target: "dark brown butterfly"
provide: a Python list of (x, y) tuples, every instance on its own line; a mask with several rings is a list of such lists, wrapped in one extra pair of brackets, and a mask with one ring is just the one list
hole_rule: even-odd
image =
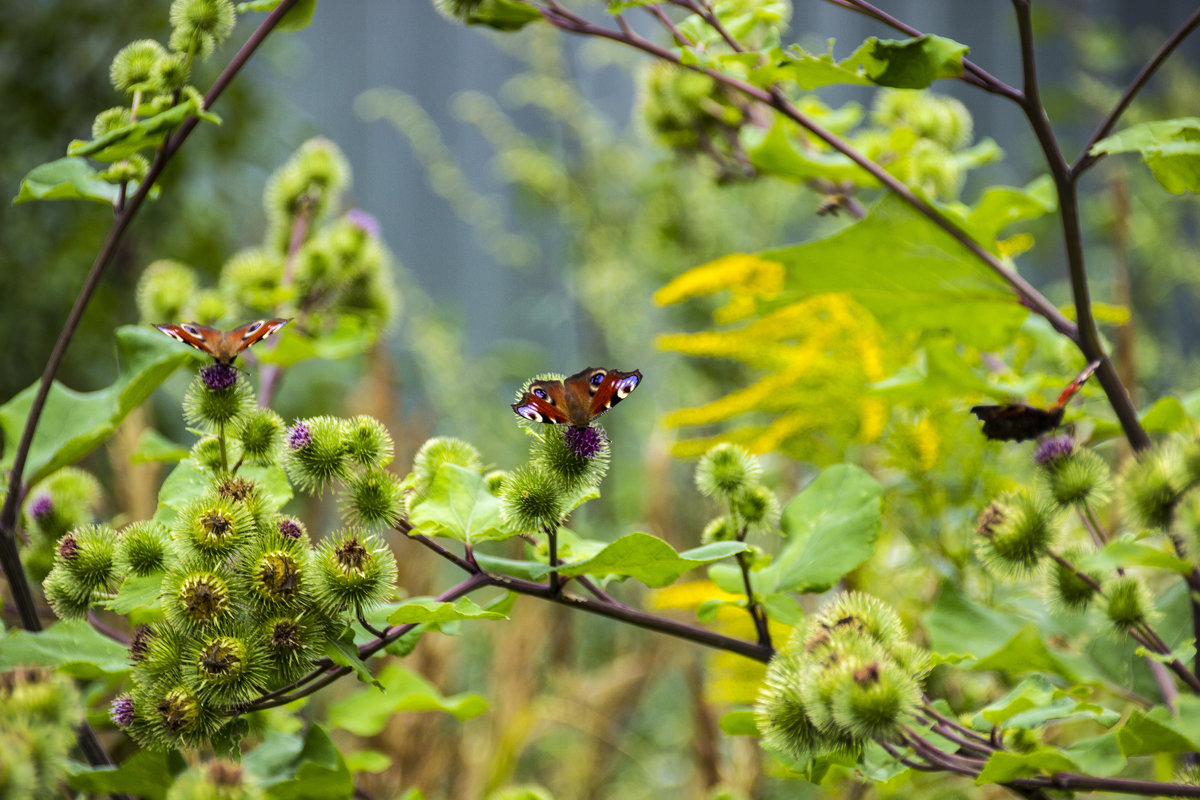
[(969, 410), (984, 423), (982, 431), (988, 439), (1004, 441), (1022, 441), (1035, 438), (1053, 430), (1061, 423), (1067, 403), (1102, 363), (1096, 360), (1090, 364), (1063, 390), (1054, 406), (1045, 409), (1023, 404), (991, 405), (974, 406)]
[(175, 339), (199, 350), (213, 357), (218, 364), (230, 365), (242, 351), (267, 338), (290, 322), (291, 318), (276, 318), (268, 320), (259, 320), (247, 323), (229, 331), (224, 332), (218, 329), (194, 323), (180, 324), (158, 324), (154, 325), (158, 330)]
[(552, 424), (566, 424), (578, 428), (586, 428), (593, 419), (621, 401), (638, 386), (642, 379), (640, 371), (625, 372), (592, 367), (587, 368), (562, 380), (541, 380), (530, 383), (520, 400), (512, 405), (514, 412), (531, 421)]

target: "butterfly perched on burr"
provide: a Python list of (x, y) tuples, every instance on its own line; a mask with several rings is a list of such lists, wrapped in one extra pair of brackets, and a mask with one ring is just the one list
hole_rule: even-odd
[(969, 410), (984, 423), (982, 430), (987, 439), (1003, 441), (1022, 441), (1038, 437), (1057, 428), (1062, 421), (1066, 404), (1102, 363), (1098, 360), (1091, 363), (1063, 390), (1054, 406), (1045, 409), (1023, 404), (989, 405), (974, 406)]
[(227, 331), (195, 323), (177, 324), (155, 324), (154, 327), (171, 337), (213, 357), (218, 364), (231, 365), (241, 352), (272, 335), (290, 322), (293, 318), (275, 318), (268, 320), (256, 320)]
[(638, 370), (626, 372), (595, 367), (588, 367), (562, 380), (536, 380), (531, 382), (518, 402), (511, 405), (514, 412), (526, 419), (547, 424), (568, 425), (580, 429), (588, 427), (591, 421), (628, 396), (641, 383), (642, 375)]

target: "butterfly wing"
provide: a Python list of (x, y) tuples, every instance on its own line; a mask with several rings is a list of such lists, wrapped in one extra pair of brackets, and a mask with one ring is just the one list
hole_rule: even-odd
[(154, 327), (174, 339), (190, 346), (220, 360), (218, 354), (223, 332), (211, 327), (192, 323), (180, 324), (155, 324)]
[(576, 416), (580, 417), (582, 421), (576, 422), (573, 418), (572, 423), (580, 427), (585, 426), (594, 418), (602, 414), (625, 398), (638, 386), (642, 379), (641, 371), (626, 372), (590, 367), (567, 378), (565, 382), (569, 399), (578, 398), (579, 412)]
[(570, 420), (567, 415), (567, 402), (565, 388), (563, 382), (555, 380), (532, 381), (519, 401), (511, 406), (515, 413), (524, 418), (536, 422), (551, 424), (568, 424)]
[(1100, 366), (1101, 360), (1096, 360), (1088, 365), (1061, 393), (1055, 407), (1063, 407)]
[(276, 318), (268, 320), (259, 320), (247, 323), (222, 335), (222, 355), (227, 355), (227, 359), (217, 358), (223, 363), (230, 363), (243, 351), (272, 335), (290, 322), (293, 318)]
[(974, 406), (970, 410), (977, 418), (984, 422), (983, 433), (988, 439), (1000, 441), (1022, 441), (1035, 438), (1051, 431), (1061, 423), (1064, 409), (1057, 406), (1050, 409), (1042, 409), (1022, 404), (988, 405)]

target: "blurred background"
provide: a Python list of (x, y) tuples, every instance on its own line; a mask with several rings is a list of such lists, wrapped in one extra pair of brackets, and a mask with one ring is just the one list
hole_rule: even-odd
[[(523, 381), (538, 372), (572, 373), (590, 364), (644, 372), (645, 386), (605, 422), (615, 449), (605, 495), (571, 524), (594, 539), (645, 529), (681, 547), (695, 546), (710, 511), (696, 501), (686, 440), (707, 441), (726, 430), (719, 422), (688, 431), (662, 424), (669, 413), (715, 400), (754, 379), (753, 365), (656, 349), (657, 335), (710, 328), (716, 302), (656, 307), (653, 293), (684, 271), (728, 253), (759, 250), (828, 235), (849, 221), (816, 214), (822, 195), (773, 179), (737, 180), (717, 161), (666, 136), (645, 105), (654, 73), (647, 60), (614, 44), (574, 40), (536, 25), (511, 36), (451, 23), (424, 0), (321, 3), (309, 29), (272, 38), (215, 108), (225, 124), (200, 127), (164, 177), (162, 198), (142, 211), (85, 319), (58, 378), (79, 391), (99, 388), (114, 379), (113, 328), (136, 322), (135, 289), (141, 270), (157, 258), (179, 259), (214, 279), (227, 257), (264, 237), (263, 184), (303, 141), (324, 135), (342, 149), (354, 173), (348, 205), (374, 215), (396, 263), (401, 317), (373, 352), (345, 362), (304, 364), (286, 375), (276, 407), (285, 416), (371, 412), (394, 432), (400, 472), (426, 437), (441, 433), (471, 440), (497, 467), (513, 466), (526, 448), (508, 405)], [(359, 782), (379, 797), (418, 786), (430, 797), (482, 797), (511, 785), (536, 784), (561, 798), (709, 797), (802, 797), (819, 790), (775, 777), (753, 740), (724, 736), (715, 724), (723, 710), (752, 700), (761, 668), (747, 662), (521, 600), (510, 624), (464, 628), (461, 637), (426, 637), (407, 662), (446, 692), (479, 691), (493, 703), (488, 714), (465, 723), (434, 715), (399, 715), (370, 743), (341, 733), (340, 745), (384, 751), (393, 765)], [(1088, 177), (1086, 214), (1096, 295), (1109, 302), (1152, 310), (1121, 341), (1135, 389), (1154, 397), (1196, 374), (1197, 203), (1165, 194), (1132, 159)], [(0, 126), (0, 180), (11, 194), (30, 167), (62, 156), (68, 139), (87, 138), (94, 113), (119, 101), (108, 83), (108, 62), (125, 42), (166, 30), (167, 4), (41, 2), (0, 6), (0, 67), (8, 77)], [(6, 347), (0, 399), (35, 381), (112, 215), (97, 205), (43, 203), (0, 207), (0, 328)], [(1070, 158), (1135, 71), (1196, 5), (1182, 0), (1139, 3), (1065, 2), (1037, 17), (1039, 62), (1047, 105)], [(843, 429), (821, 417), (777, 448), (770, 466), (785, 501), (822, 464), (852, 457), (911, 476), (927, 408), (889, 418), (884, 437), (867, 442), (860, 423)], [(942, 577), (961, 568), (970, 551), (962, 529), (975, 511), (968, 502), (1000, 467), (982, 467), (976, 437), (936, 461), (963, 483), (934, 501), (920, 482), (904, 484), (891, 512), (897, 535), (938, 539)], [(1040, 156), (1024, 120), (1008, 102), (947, 80), (933, 89), (962, 101), (973, 119), (975, 144), (989, 136), (1003, 153), (963, 172), (953, 195), (971, 203), (986, 184), (1024, 185), (1039, 175)], [(1008, 83), (1020, 80), (1009, 4), (906, 1), (879, 4), (913, 26), (971, 44), (971, 58)], [(126, 432), (85, 464), (115, 487), (107, 513), (148, 517), (162, 473), (154, 465), (128, 466), (135, 434)], [(819, 52), (831, 36), (842, 58), (867, 36), (891, 33), (830, 3), (798, 2), (787, 37)], [(1192, 40), (1159, 74), (1125, 121), (1196, 114), (1198, 40)], [(1058, 304), (1070, 300), (1052, 216), (1027, 226), (1034, 242), (1019, 267)], [(435, 593), (449, 581), (440, 564), (398, 541), (402, 585), (412, 594)], [(141, 420), (187, 442), (177, 412), (184, 378), (176, 376)], [(828, 107), (876, 102), (866, 89), (833, 87), (820, 96)], [(689, 600), (622, 587), (625, 597), (666, 607)], [(220, 53), (192, 78), (203, 89), (224, 62)], [(922, 598), (920, 572), (908, 573), (897, 593)], [(865, 569), (858, 579), (865, 588), (890, 575)], [(225, 50), (231, 55), (251, 25), (243, 23)]]

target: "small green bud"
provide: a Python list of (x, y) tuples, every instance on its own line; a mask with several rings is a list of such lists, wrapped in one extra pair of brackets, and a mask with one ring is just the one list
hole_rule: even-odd
[(146, 576), (165, 568), (169, 553), (168, 546), (170, 539), (167, 530), (160, 524), (152, 520), (135, 522), (120, 532), (116, 546), (117, 565), (122, 572), (137, 576)]
[(209, 58), (215, 50), (216, 42), (212, 36), (199, 31), (181, 28), (176, 28), (172, 32), (167, 43), (172, 50), (188, 59), (205, 60)]
[(391, 462), (393, 455), (393, 443), (390, 434), (381, 422), (369, 416), (361, 415), (353, 418), (347, 422), (345, 438), (348, 456), (353, 462), (366, 467), (383, 467)]
[(757, 483), (761, 473), (761, 468), (757, 459), (752, 456), (742, 447), (734, 444), (724, 443), (712, 447), (700, 460), (695, 471), (695, 482), (700, 492), (706, 495), (727, 499)]
[(1133, 576), (1127, 575), (1117, 578), (1106, 590), (1106, 613), (1115, 631), (1126, 634), (1148, 621), (1153, 614), (1153, 606), (1148, 592), (1140, 580)]
[(134, 154), (121, 161), (115, 162), (99, 174), (102, 179), (115, 184), (141, 181), (146, 175), (149, 169), (149, 161), (144, 157), (138, 154)]
[(348, 481), (341, 497), (342, 512), (352, 523), (373, 529), (384, 526), (391, 527), (396, 525), (404, 514), (404, 489), (398, 477), (382, 469), (370, 469), (354, 475)]
[(181, 90), (187, 85), (190, 78), (190, 61), (184, 53), (170, 53), (164, 55), (156, 62), (152, 71), (152, 83), (159, 92), (170, 93)]
[(1059, 512), (1056, 506), (1044, 497), (1021, 491), (1007, 494), (991, 504), (981, 515), (977, 530), (981, 537), (979, 548), (981, 558), (989, 567), (1001, 574), (1018, 576), (1030, 574), (1039, 567), (1059, 533)]
[(102, 495), (100, 484), (89, 472), (73, 467), (66, 467), (54, 473), (30, 492), (24, 509), (31, 529), (44, 542), (56, 541), (69, 530), (92, 522)]
[(62, 566), (54, 566), (43, 583), (43, 590), (47, 601), (56, 615), (64, 620), (85, 618), (95, 594), (94, 590), (85, 586)]
[(151, 625), (140, 628), (130, 646), (131, 661), (135, 664), (134, 677), (138, 685), (168, 688), (182, 681), (182, 664), (184, 652), (189, 640), (172, 625), (164, 620)]
[(92, 525), (74, 529), (60, 539), (54, 561), (56, 567), (61, 566), (86, 589), (93, 590), (106, 588), (113, 582), (115, 569), (115, 533), (108, 526)]
[(215, 721), (211, 712), (190, 690), (183, 686), (178, 686), (166, 692), (152, 707), (151, 715), (156, 725), (160, 727), (165, 734), (162, 738), (168, 741), (172, 739), (188, 742), (199, 742), (204, 734), (211, 731)]
[(558, 480), (564, 492), (571, 494), (586, 492), (596, 488), (606, 473), (609, 465), (611, 451), (608, 440), (599, 427), (592, 428), (598, 432), (596, 447), (580, 452), (577, 445), (574, 449), (566, 439), (574, 429), (566, 426), (550, 426), (544, 425), (533, 431), (530, 454), (532, 461), (537, 463)]
[(286, 426), (282, 418), (271, 409), (252, 407), (237, 419), (234, 427), (233, 434), (240, 444), (245, 459), (257, 466), (269, 466), (276, 463), (282, 446)]
[(840, 595), (810, 621), (810, 637), (822, 633), (827, 633), (835, 639), (861, 635), (873, 641), (888, 651), (906, 638), (904, 628), (897, 613), (888, 605), (875, 597), (858, 592), (847, 592)]
[(508, 472), (503, 470), (491, 470), (483, 475), (484, 482), (489, 492), (494, 496), (499, 497), (500, 492), (504, 481), (508, 476)]
[(502, 486), (500, 496), (500, 508), (502, 517), (512, 529), (522, 532), (538, 531), (544, 526), (557, 526), (561, 521), (564, 509), (563, 491), (557, 480), (538, 462), (529, 462), (508, 474)]
[(110, 80), (114, 88), (131, 94), (137, 90), (153, 88), (153, 72), (158, 59), (166, 54), (161, 44), (154, 40), (144, 39), (129, 43), (116, 54), (110, 68)]
[(254, 603), (268, 613), (278, 613), (297, 608), (305, 603), (313, 580), (310, 548), (306, 538), (290, 538), (279, 532), (264, 537), (245, 554), (241, 571), (246, 587), (245, 595)]
[(1131, 460), (1121, 475), (1120, 486), (1124, 507), (1135, 523), (1144, 528), (1164, 530), (1169, 528), (1173, 518), (1175, 506), (1185, 490), (1187, 478), (1179, 448), (1168, 445), (1158, 447)]
[(187, 317), (185, 310), (189, 308), (197, 290), (195, 274), (192, 269), (180, 262), (172, 260), (160, 260), (152, 263), (144, 270), (137, 286), (136, 301), (142, 321), (153, 323), (171, 323)]
[(228, 580), (213, 572), (195, 568), (187, 569), (188, 565), (182, 565), (169, 573), (164, 583), (164, 610), (169, 620), (182, 631), (192, 631), (223, 622), (233, 614), (231, 591)]
[(439, 468), (444, 464), (452, 464), (473, 470), (481, 470), (483, 466), (482, 457), (474, 446), (462, 440), (448, 437), (434, 437), (425, 442), (414, 456), (413, 471), (415, 478), (414, 501), (422, 500), (426, 497)]
[(739, 532), (728, 515), (723, 515), (712, 520), (707, 524), (701, 535), (701, 540), (703, 544), (726, 541), (737, 541), (739, 537)]
[(217, 289), (203, 289), (196, 294), (191, 305), (192, 312), (190, 316), (203, 324), (214, 325), (229, 315), (230, 308), (227, 300)]
[[(211, 51), (213, 44), (218, 44), (226, 40), (232, 32), (236, 22), (236, 12), (232, 0), (174, 0), (171, 6), (169, 16), (171, 24), (174, 29), (171, 42), (173, 49), (183, 52), (192, 52), (204, 59)], [(177, 36), (183, 41), (192, 42), (201, 39), (209, 40), (212, 44), (196, 46), (209, 48), (207, 53), (188, 46), (178, 46)]]
[(258, 692), (268, 675), (268, 664), (264, 651), (247, 636), (217, 632), (193, 639), (184, 657), (184, 674), (188, 684), (194, 687), (197, 699), (218, 707), (226, 707), (249, 700)]
[(317, 137), (304, 142), (288, 162), (270, 176), (264, 191), (264, 202), (269, 219), (289, 221), (281, 226), (282, 241), (278, 242), (280, 249), (286, 251), (287, 233), (290, 229), (290, 220), (306, 209), (314, 219), (321, 216), (332, 205), (350, 181), (350, 165), (339, 148), (327, 138)]
[(755, 485), (735, 494), (732, 499), (734, 518), (756, 530), (768, 531), (777, 530), (780, 516), (780, 505), (773, 492), (761, 485)]
[(285, 434), (284, 455), (284, 466), (293, 482), (310, 492), (322, 492), (334, 480), (345, 480), (349, 474), (349, 465), (345, 440), (345, 423), (336, 417), (322, 416), (296, 421)]
[(230, 258), (222, 269), (219, 284), (224, 294), (232, 298), (245, 309), (258, 313), (271, 313), (288, 299), (288, 292), (280, 286), (286, 265), (284, 257), (265, 248), (259, 247), (241, 250)]
[[(188, 459), (203, 469), (218, 473), (222, 472), (227, 466), (223, 461), (219, 438), (215, 435), (207, 435), (198, 439), (189, 453)], [(230, 437), (226, 442), (225, 460), (231, 465), (240, 457), (240, 442)]]
[(899, 738), (904, 725), (909, 723), (920, 700), (920, 688), (915, 680), (889, 659), (860, 659), (855, 662), (833, 694), (832, 712), (835, 723), (854, 738), (895, 740)]
[(111, 132), (125, 127), (131, 124), (132, 119), (130, 109), (124, 105), (103, 110), (94, 118), (92, 129), (92, 139), (99, 138)]
[(322, 605), (337, 611), (349, 608), (363, 608), (383, 602), (392, 594), (397, 572), (395, 558), (383, 541), (365, 531), (349, 528), (336, 532), (322, 540), (317, 549), (315, 562), (317, 567), (319, 585), (317, 591)]
[(800, 655), (789, 652), (778, 652), (771, 662), (755, 706), (756, 724), (763, 737), (763, 744), (770, 750), (778, 750), (799, 760), (820, 751), (823, 737), (809, 717), (800, 690), (801, 677), (806, 666)]
[(1111, 490), (1111, 473), (1105, 460), (1090, 449), (1075, 448), (1068, 455), (1042, 463), (1040, 471), (1041, 476), (1051, 497), (1061, 506), (1099, 505), (1106, 501)]
[(470, 19), (473, 12), (482, 4), (483, 0), (433, 0), (434, 8), (448, 19), (465, 23)]
[[(1049, 590), (1051, 599), (1062, 610), (1073, 613), (1081, 613), (1088, 607), (1096, 592), (1095, 587), (1075, 571), (1056, 561), (1050, 576)], [(1068, 563), (1075, 565), (1084, 554), (1083, 549), (1071, 548), (1061, 554)]]
[(214, 491), (218, 498), (229, 501), (248, 515), (253, 526), (261, 529), (267, 527), (275, 510), (254, 481), (238, 476), (219, 476), (214, 485)]
[(297, 679), (313, 669), (312, 660), (318, 657), (325, 638), (324, 626), (314, 620), (310, 614), (294, 614), (271, 617), (260, 624), (259, 629), (269, 663), (276, 673), (272, 683), (284, 685)]
[(178, 522), (172, 531), (172, 537), (180, 547), (180, 553), (195, 554), (203, 564), (214, 566), (225, 563), (232, 556), (247, 542), (254, 531), (254, 519), (243, 505), (214, 493), (192, 502), (181, 511)]

